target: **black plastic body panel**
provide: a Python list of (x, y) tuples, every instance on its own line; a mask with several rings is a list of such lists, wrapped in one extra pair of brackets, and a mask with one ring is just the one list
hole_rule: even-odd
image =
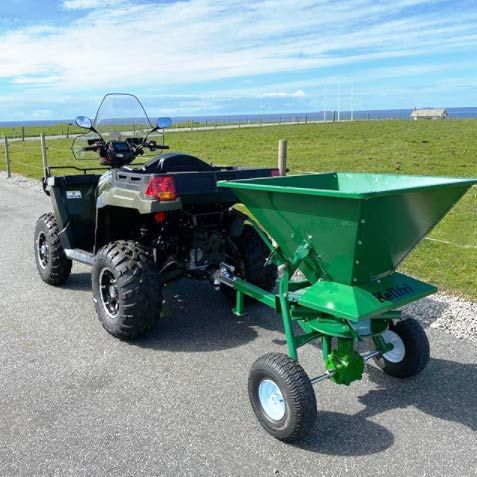
[[(176, 191), (183, 208), (193, 211), (195, 206), (203, 206), (209, 211), (220, 211), (239, 202), (231, 189), (217, 188), (217, 181), (251, 178), (270, 177), (274, 168), (241, 168), (226, 166), (214, 166), (189, 155), (178, 153), (159, 155), (154, 160), (154, 167), (148, 168), (167, 170), (163, 173), (148, 173), (144, 167), (136, 169), (111, 169), (111, 188), (132, 190), (139, 193), (139, 197), (146, 192), (151, 177), (168, 175), (174, 178)], [(52, 181), (51, 196), (58, 223), (61, 229), (60, 239), (64, 249), (79, 249), (90, 252), (96, 249), (95, 239), (96, 222), (102, 222), (97, 213), (96, 203), (98, 191), (98, 184), (101, 174), (83, 174), (50, 177), (47, 181)], [(137, 211), (130, 209), (122, 211), (120, 207), (115, 207), (123, 222), (134, 223), (130, 214)], [(67, 192), (75, 191), (74, 196), (67, 198)], [(192, 167), (199, 170), (190, 170)], [(102, 225), (107, 228), (107, 224)]]
[(177, 193), (184, 204), (197, 203), (220, 202), (237, 202), (237, 199), (232, 190), (217, 188), (217, 181), (266, 177), (270, 177), (274, 169), (270, 168), (255, 168), (251, 169), (245, 168), (214, 167), (211, 171), (171, 172), (164, 174), (148, 174), (143, 171), (136, 171), (118, 170), (114, 171), (112, 178), (112, 187), (124, 188), (138, 191), (145, 192), (151, 177), (165, 175), (172, 176), (174, 179)]

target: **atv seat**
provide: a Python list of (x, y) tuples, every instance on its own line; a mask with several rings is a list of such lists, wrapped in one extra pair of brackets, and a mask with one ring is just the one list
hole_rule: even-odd
[(143, 166), (143, 170), (148, 173), (159, 173), (182, 172), (197, 172), (212, 171), (216, 169), (215, 167), (194, 156), (182, 153), (177, 153), (173, 152), (157, 156)]

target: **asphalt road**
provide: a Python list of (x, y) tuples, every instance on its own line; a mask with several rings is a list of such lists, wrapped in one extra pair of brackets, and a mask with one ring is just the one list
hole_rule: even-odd
[[(269, 309), (258, 305), (249, 308), (249, 316), (239, 320), (231, 313), (223, 297), (207, 284), (183, 281), (166, 288), (165, 316), (158, 330), (146, 339), (131, 344), (118, 341), (107, 334), (96, 320), (91, 297), (89, 269), (75, 264), (70, 280), (61, 288), (48, 287), (37, 276), (32, 254), (32, 235), (35, 219), (50, 207), (47, 197), (0, 180), (0, 475), (209, 475), (226, 476), (321, 475), (464, 476), (477, 475), (477, 351), (472, 343), (458, 340), (438, 330), (428, 329), (433, 357), (421, 376), (407, 381), (395, 380), (369, 365), (366, 377), (346, 388), (326, 381), (316, 386), (319, 415), (313, 434), (299, 445), (287, 445), (273, 439), (261, 429), (250, 408), (246, 387), (249, 366), (259, 355), (271, 351), (286, 351), (279, 320)], [(319, 350), (309, 345), (300, 353), (306, 370), (313, 376), (323, 370)]]

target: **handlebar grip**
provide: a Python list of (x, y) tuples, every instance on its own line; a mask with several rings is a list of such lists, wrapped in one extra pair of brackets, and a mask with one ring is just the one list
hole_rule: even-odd
[(157, 145), (156, 148), (159, 149), (169, 149), (169, 146), (167, 145)]
[(97, 150), (97, 146), (85, 146), (87, 147), (83, 147), (82, 150), (86, 152), (87, 151), (91, 151), (96, 152)]

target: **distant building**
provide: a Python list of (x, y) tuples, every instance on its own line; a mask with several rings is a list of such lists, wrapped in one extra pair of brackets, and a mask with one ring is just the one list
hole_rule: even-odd
[(425, 109), (414, 109), (411, 114), (410, 118), (415, 120), (422, 119), (445, 119), (448, 117), (448, 113), (446, 109), (442, 108), (427, 108)]

